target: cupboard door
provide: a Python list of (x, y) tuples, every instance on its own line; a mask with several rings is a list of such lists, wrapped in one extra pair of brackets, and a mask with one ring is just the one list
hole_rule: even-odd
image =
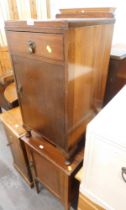
[(65, 133), (64, 126), (65, 98), (65, 78), (64, 67), (63, 65), (47, 63), (42, 61), (35, 60), (17, 56), (14, 56), (13, 58), (15, 74), (17, 82), (18, 88), (17, 86), (20, 101), (23, 118), (23, 123), (27, 129), (32, 129), (40, 133), (47, 139), (53, 143), (61, 147), (64, 147), (64, 131)]
[(20, 143), (19, 139), (5, 126), (4, 126), (8, 139), (12, 154), (14, 163), (14, 165), (23, 175), (29, 179), (29, 176), (25, 160), (24, 156)]

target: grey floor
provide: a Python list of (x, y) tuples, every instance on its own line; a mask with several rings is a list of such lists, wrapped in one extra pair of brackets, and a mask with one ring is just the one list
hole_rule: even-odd
[[(29, 187), (18, 173), (13, 167), (13, 162), (11, 153), (9, 148), (7, 145), (7, 141), (5, 133), (2, 125), (0, 122), (0, 210), (64, 210), (64, 208), (62, 204), (49, 192), (44, 187), (42, 190), (39, 194), (35, 193), (35, 189), (30, 189)], [(75, 210), (72, 207), (71, 210)]]

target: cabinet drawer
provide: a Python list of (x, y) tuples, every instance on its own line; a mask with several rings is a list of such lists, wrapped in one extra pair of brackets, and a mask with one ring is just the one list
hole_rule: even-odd
[(13, 54), (19, 53), (20, 54), (34, 56), (38, 56), (52, 59), (62, 61), (64, 60), (63, 43), (63, 35), (61, 34), (51, 34), (24, 32), (14, 32), (8, 31), (7, 34), (8, 40), (10, 40), (8, 44), (11, 52)]

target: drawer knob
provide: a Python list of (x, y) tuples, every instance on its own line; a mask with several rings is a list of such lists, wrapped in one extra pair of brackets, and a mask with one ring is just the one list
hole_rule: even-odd
[(31, 54), (35, 53), (35, 46), (36, 48), (35, 42), (34, 42), (30, 40), (27, 42), (28, 48), (28, 53)]
[(124, 181), (125, 183), (126, 181), (126, 167), (122, 167), (122, 177)]

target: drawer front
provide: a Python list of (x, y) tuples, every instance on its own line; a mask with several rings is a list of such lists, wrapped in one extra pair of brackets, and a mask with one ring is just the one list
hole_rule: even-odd
[(36, 172), (36, 176), (42, 183), (43, 184), (54, 194), (61, 200), (63, 199), (64, 191), (65, 190), (63, 186), (64, 186), (64, 178), (65, 178), (62, 172), (53, 164), (48, 160), (41, 156), (35, 152), (32, 152), (33, 158), (33, 164), (35, 167)]
[(7, 34), (8, 42), (11, 53), (14, 54), (19, 53), (25, 55), (36, 56), (48, 58), (56, 60), (63, 61), (64, 60), (63, 43), (63, 35), (61, 34), (49, 34), (39, 33), (21, 32), (16, 32), (8, 31)]
[[(126, 194), (126, 182), (123, 180), (122, 175), (122, 167), (126, 167), (126, 152), (119, 148), (116, 148), (116, 146), (108, 143), (97, 137), (97, 140), (93, 139), (92, 144), (90, 144), (90, 148), (85, 148), (90, 150), (86, 157), (85, 155), (84, 180), (82, 181), (81, 188), (81, 192), (85, 194), (85, 191), (90, 199), (95, 199), (99, 204), (99, 202), (103, 204), (103, 208), (105, 204), (106, 209), (125, 210), (126, 202), (125, 196)], [(124, 178), (126, 179), (126, 174), (124, 174)]]

